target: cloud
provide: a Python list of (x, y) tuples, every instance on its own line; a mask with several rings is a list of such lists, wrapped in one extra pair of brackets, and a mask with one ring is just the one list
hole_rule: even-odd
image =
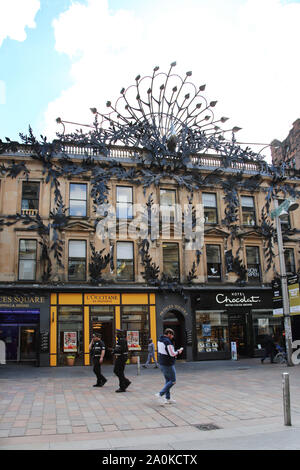
[(34, 21), (35, 16), (40, 7), (40, 0), (1, 0), (0, 7), (0, 47), (5, 39), (8, 38), (18, 41), (25, 41), (27, 36), (26, 37), (25, 27), (34, 28), (36, 25)]
[(72, 61), (71, 74), (73, 85), (62, 93), (56, 100), (50, 103), (45, 113), (44, 131), (53, 136), (59, 129), (55, 122), (56, 117), (81, 123), (92, 123), (93, 117), (89, 110), (90, 106), (105, 111), (106, 100), (116, 101), (121, 89), (132, 84), (137, 74), (151, 74), (154, 66), (159, 65), (162, 70), (167, 71), (171, 62), (177, 60), (176, 72), (183, 75), (189, 70), (193, 71), (193, 81), (196, 85), (207, 84), (206, 95), (209, 100), (219, 100), (215, 110), (218, 116), (230, 116), (231, 127), (235, 125), (243, 128), (237, 135), (239, 141), (269, 143), (275, 138), (282, 140), (286, 137), (293, 123), (299, 116), (299, 92), (300, 64), (298, 60), (298, 25), (300, 21), (300, 4), (296, 2), (283, 2), (279, 0), (228, 0), (224, 2), (220, 0), (171, 0), (145, 2), (134, 11), (123, 9), (112, 11), (108, 0), (87, 0), (83, 3), (74, 3), (53, 22), (57, 51), (70, 57)]

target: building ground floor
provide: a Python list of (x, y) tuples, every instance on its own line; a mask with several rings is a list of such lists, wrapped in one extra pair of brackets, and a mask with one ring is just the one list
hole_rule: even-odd
[[(93, 332), (99, 331), (106, 346), (105, 362), (113, 363), (112, 349), (115, 341), (116, 328), (126, 332), (129, 349), (129, 362), (134, 363), (139, 359), (141, 363), (146, 362), (149, 338), (155, 343), (166, 327), (172, 328), (175, 332), (175, 348), (184, 347), (181, 360), (192, 361), (230, 359), (232, 342), (236, 344), (238, 357), (260, 357), (263, 353), (263, 339), (265, 334), (271, 334), (279, 344), (284, 345), (284, 328), (282, 316), (273, 314), (273, 304), (272, 289), (259, 287), (247, 288), (207, 286), (202, 288), (193, 287), (180, 293), (130, 287), (96, 288), (92, 289), (75, 287), (72, 291), (61, 288), (54, 290), (22, 288), (4, 289), (0, 290), (0, 359), (4, 353), (6, 362), (26, 363), (43, 366), (91, 365), (89, 346)], [(291, 314), (293, 340), (300, 339), (300, 315)]]

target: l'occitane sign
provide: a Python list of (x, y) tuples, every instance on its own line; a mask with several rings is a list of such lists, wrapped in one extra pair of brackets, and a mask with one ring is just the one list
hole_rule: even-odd
[(85, 294), (84, 299), (84, 303), (87, 305), (116, 305), (120, 304), (120, 294), (104, 294), (100, 293), (102, 294)]

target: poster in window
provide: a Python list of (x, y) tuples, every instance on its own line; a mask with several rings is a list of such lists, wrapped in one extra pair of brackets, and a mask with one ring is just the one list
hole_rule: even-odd
[(206, 337), (209, 336), (211, 336), (211, 324), (203, 324), (202, 327), (202, 335)]
[(127, 339), (128, 349), (129, 351), (140, 350), (141, 348), (139, 342), (139, 331), (127, 331)]
[(77, 333), (75, 332), (64, 332), (64, 352), (77, 352)]

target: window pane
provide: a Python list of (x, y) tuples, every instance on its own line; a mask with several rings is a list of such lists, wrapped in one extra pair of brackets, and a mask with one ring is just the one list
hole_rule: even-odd
[(36, 265), (36, 261), (34, 260), (20, 260), (19, 263), (19, 280), (35, 280)]
[(81, 216), (85, 217), (86, 215), (86, 201), (76, 200), (70, 200), (70, 205), (69, 212), (70, 216)]
[(130, 187), (117, 187), (117, 202), (128, 203), (132, 203), (132, 188)]
[(163, 206), (163, 205), (172, 206), (176, 204), (176, 191), (174, 190), (161, 189), (160, 192), (160, 205)]
[(254, 208), (254, 198), (249, 196), (242, 196), (241, 199), (242, 203), (242, 207)]
[(31, 182), (23, 182), (22, 189), (22, 203), (21, 208), (22, 210), (31, 209), (38, 210), (39, 206), (39, 183)]
[(259, 262), (259, 248), (257, 247), (246, 247), (246, 251), (247, 263), (252, 264), (258, 264)]
[(37, 244), (36, 240), (31, 240), (22, 239), (20, 242), (19, 255), (20, 259), (36, 259), (36, 254)]
[(85, 184), (76, 184), (72, 183), (71, 185), (70, 183), (70, 199), (82, 200), (86, 201), (86, 197), (87, 185)]
[(117, 245), (117, 259), (123, 259), (132, 260), (133, 258), (133, 243), (131, 242), (118, 242)]
[(69, 241), (69, 258), (86, 258), (86, 242), (81, 240), (73, 240)]
[(294, 273), (296, 269), (295, 268), (294, 250), (285, 248), (284, 250), (284, 254), (286, 267), (286, 271), (289, 273)]
[(174, 279), (178, 279), (179, 277), (179, 254), (178, 245), (173, 243), (164, 243), (163, 246), (163, 269), (165, 274), (170, 277)]
[(207, 262), (214, 263), (219, 263), (221, 262), (220, 251), (220, 247), (217, 245), (206, 245)]
[(85, 280), (86, 276), (86, 265), (85, 260), (75, 259), (69, 259), (68, 276), (70, 281), (71, 280)]
[[(142, 358), (146, 359), (147, 354), (149, 335), (150, 337), (149, 315), (148, 306), (142, 306), (137, 305), (133, 306), (122, 306), (121, 327), (122, 329), (127, 332), (127, 337), (129, 350), (137, 350), (142, 352)], [(132, 336), (130, 332), (136, 332)]]
[(216, 195), (211, 193), (203, 193), (202, 196), (202, 202), (205, 208), (206, 207), (212, 207), (216, 208)]
[(196, 311), (197, 349), (199, 353), (230, 351), (228, 323), (228, 318), (227, 314), (220, 312), (206, 312)]
[(123, 280), (130, 280), (130, 281), (134, 280), (134, 276), (133, 253), (133, 243), (129, 242), (118, 242), (117, 245), (117, 275), (118, 279)]

